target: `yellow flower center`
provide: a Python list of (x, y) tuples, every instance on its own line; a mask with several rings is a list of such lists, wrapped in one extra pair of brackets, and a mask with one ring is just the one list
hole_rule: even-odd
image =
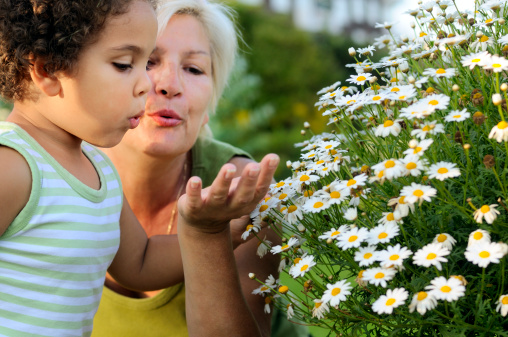
[(337, 199), (341, 197), (341, 196), (340, 192), (336, 191), (334, 191), (330, 193), (330, 197), (334, 199), (337, 198)]
[(388, 160), (385, 164), (385, 168), (391, 168), (395, 166), (395, 162), (392, 160)]
[(285, 185), (285, 183), (286, 182), (282, 181), (278, 183), (274, 186), (277, 188), (279, 188)]
[(436, 171), (440, 174), (444, 174), (449, 172), (450, 171), (446, 168), (442, 167), (443, 168), (440, 168)]
[(436, 258), (438, 256), (434, 253), (429, 253), (426, 258), (428, 260), (432, 260)]
[(481, 240), (483, 238), (483, 234), (480, 232), (476, 232), (475, 234), (474, 232), (473, 238), (476, 240)]
[(435, 100), (431, 100), (428, 104), (433, 105), (434, 105), (434, 106), (439, 104), (439, 101)]
[(382, 178), (384, 175), (384, 170), (383, 170), (379, 172), (377, 176), (379, 177), (377, 178)]
[(331, 235), (331, 236), (335, 236), (341, 233), (338, 231), (334, 231)]
[(262, 205), (259, 209), (260, 212), (263, 212), (268, 209), (268, 205)]
[(291, 205), (290, 207), (289, 205), (288, 212), (289, 213), (291, 213), (297, 210), (297, 206), (293, 205)]
[(405, 204), (405, 196), (401, 196), (399, 199), (399, 204)]
[(501, 66), (501, 64), (499, 64), (495, 63), (497, 64), (492, 64), (492, 67), (495, 68), (500, 68)]
[(381, 272), (379, 272), (374, 276), (377, 280), (378, 279), (384, 278), (385, 274)]
[(490, 257), (490, 253), (487, 251), (483, 251), (479, 253), (479, 256), (482, 258), (486, 258)]
[(315, 163), (318, 164), (318, 165), (324, 163), (324, 160), (320, 160), (317, 162)]
[(352, 235), (349, 239), (348, 241), (351, 242), (353, 242), (357, 240), (358, 238), (358, 236), (354, 235)]
[(328, 145), (324, 148), (327, 149), (329, 149), (333, 147), (332, 145)]
[(309, 266), (307, 265), (303, 265), (300, 269), (302, 272), (307, 270)]
[(426, 292), (422, 291), (423, 292), (419, 292), (417, 296), (417, 300), (420, 301), (421, 301), (428, 297), (428, 294)]
[(501, 301), (502, 304), (504, 305), (508, 305), (508, 296), (504, 296)]
[(370, 259), (373, 255), (373, 254), (369, 252), (369, 253), (364, 254), (364, 259)]
[(406, 168), (409, 170), (415, 169), (417, 166), (417, 164), (413, 162), (409, 162), (411, 163), (406, 164)]
[(447, 237), (446, 235), (442, 234), (441, 234), (437, 237), (437, 241), (441, 243), (446, 241)]
[(286, 198), (287, 196), (287, 194), (283, 193), (280, 195), (279, 194), (279, 199), (282, 200)]
[(480, 40), (482, 43), (487, 42), (489, 38), (487, 37), (489, 36), (483, 35), (480, 39)]
[(331, 296), (336, 296), (341, 293), (341, 289), (339, 288), (334, 288), (331, 293), (333, 295)]
[(497, 126), (499, 130), (500, 129), (504, 129), (508, 127), (508, 123), (504, 121), (500, 121), (502, 122), (499, 122)]
[(316, 155), (315, 154), (312, 154), (308, 155), (308, 158), (312, 158)]
[(357, 81), (365, 81), (366, 79), (367, 78), (363, 76), (359, 76), (358, 78), (357, 76)]
[(246, 230), (247, 231), (253, 228), (254, 226), (252, 224), (248, 224), (250, 225), (247, 225)]
[(375, 96), (371, 99), (374, 101), (377, 101), (381, 99), (381, 96)]
[(484, 213), (484, 214), (489, 212), (490, 211), (490, 207), (487, 205), (483, 205), (480, 209), (481, 212)]
[(321, 302), (317, 302), (316, 301), (315, 306), (316, 309), (320, 307), (322, 304)]
[(349, 187), (357, 183), (356, 180), (352, 179), (351, 179), (347, 182), (347, 186)]
[(386, 218), (387, 218), (388, 221), (394, 221), (394, 217), (393, 213), (389, 213)]
[(388, 127), (392, 126), (394, 123), (394, 122), (390, 120), (386, 120), (388, 121), (385, 121), (383, 125), (385, 128)]
[(281, 213), (285, 211), (286, 209), (287, 211), (287, 206), (286, 208), (285, 206), (281, 208), (280, 211)]
[(285, 250), (289, 248), (289, 244), (288, 246), (287, 244), (283, 246), (282, 245), (281, 250)]
[(384, 239), (389, 236), (388, 235), (388, 234), (384, 232), (383, 232), (379, 234), (378, 237), (380, 239)]
[(422, 130), (422, 131), (427, 132), (429, 132), (431, 130), (430, 126), (426, 125), (428, 126), (423, 127)]
[(424, 32), (421, 32), (420, 35), (420, 37), (423, 37), (428, 35)]
[(313, 195), (314, 193), (313, 191), (309, 190), (308, 190), (304, 192), (304, 196), (307, 197), (309, 197)]
[(358, 279), (359, 277), (361, 279), (363, 276), (363, 272), (364, 274), (365, 270), (361, 270), (358, 275)]
[(294, 265), (295, 265), (301, 261), (301, 258), (295, 258), (294, 261)]
[(348, 105), (349, 105), (356, 102), (356, 100), (350, 100), (345, 103)]
[(418, 148), (417, 146), (414, 150), (414, 154), (418, 153), (423, 150), (422, 148), (418, 146)]
[(263, 286), (259, 289), (262, 291), (265, 291), (269, 289), (267, 286)]
[(445, 293), (448, 293), (452, 290), (451, 287), (444, 285), (446, 286), (441, 287), (440, 290)]
[(453, 115), (453, 118), (458, 119), (463, 116), (461, 115)]
[(400, 96), (399, 99), (401, 100), (405, 100), (406, 96), (404, 95), (402, 96)]
[(391, 256), (390, 255), (390, 260), (395, 261), (399, 259), (400, 257), (399, 255), (395, 254)]
[(313, 206), (315, 209), (323, 207), (325, 205), (321, 202), (316, 202)]
[(396, 301), (394, 298), (391, 298), (386, 301), (386, 305), (389, 306), (393, 305)]
[(473, 63), (477, 63), (481, 61), (481, 59), (477, 58), (470, 61)]
[(287, 293), (289, 290), (288, 286), (284, 286), (286, 285), (282, 286), (279, 288), (279, 292), (285, 294), (283, 293)]
[(424, 195), (424, 192), (422, 190), (418, 189), (419, 190), (415, 190), (413, 193), (414, 196), (420, 197)]
[(300, 177), (300, 181), (304, 182), (310, 180), (310, 177), (307, 175), (303, 175)]
[(401, 90), (397, 87), (395, 87), (391, 89), (391, 92), (398, 92)]
[(490, 18), (486, 20), (485, 23), (489, 23), (493, 21), (494, 20)]

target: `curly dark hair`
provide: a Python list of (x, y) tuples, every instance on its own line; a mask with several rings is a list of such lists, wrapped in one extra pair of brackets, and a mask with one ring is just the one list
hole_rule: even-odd
[[(29, 74), (33, 59), (41, 57), (45, 62), (44, 71), (50, 74), (60, 71), (70, 73), (84, 47), (93, 42), (102, 30), (108, 17), (125, 14), (134, 0), (0, 0), (0, 96), (9, 101), (17, 100), (21, 101), (29, 97), (28, 87), (31, 79)], [(144, 0), (152, 4), (155, 10), (157, 0)]]

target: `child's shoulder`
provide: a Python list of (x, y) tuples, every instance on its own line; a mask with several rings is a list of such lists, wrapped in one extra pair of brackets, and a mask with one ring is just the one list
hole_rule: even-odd
[(0, 223), (0, 236), (3, 234), (10, 224), (27, 203), (29, 199), (31, 191), (31, 170), (25, 158), (17, 151), (8, 147), (0, 146)]

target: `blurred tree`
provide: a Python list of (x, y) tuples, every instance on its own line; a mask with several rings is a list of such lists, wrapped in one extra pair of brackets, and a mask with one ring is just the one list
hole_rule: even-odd
[[(321, 132), (326, 124), (321, 114), (314, 106), (318, 98), (316, 91), (338, 80), (349, 78), (345, 64), (355, 61), (347, 54), (347, 48), (355, 46), (349, 39), (324, 33), (315, 34), (296, 29), (288, 16), (253, 7), (231, 3), (238, 12), (238, 24), (242, 31), (246, 47), (223, 99), (219, 105), (216, 118), (211, 123), (215, 137), (241, 147), (253, 154), (257, 160), (266, 152), (274, 152), (280, 155), (282, 162), (298, 159), (298, 152), (292, 145), (305, 139), (300, 135), (304, 120), (310, 122), (314, 133)], [(290, 172), (282, 163), (275, 175), (280, 178), (288, 176)]]

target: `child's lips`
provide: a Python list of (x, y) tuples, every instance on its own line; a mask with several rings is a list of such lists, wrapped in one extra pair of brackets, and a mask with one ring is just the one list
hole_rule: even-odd
[(142, 111), (136, 115), (130, 118), (129, 119), (130, 125), (130, 129), (134, 129), (135, 128), (139, 125), (141, 117), (144, 115), (144, 110)]

